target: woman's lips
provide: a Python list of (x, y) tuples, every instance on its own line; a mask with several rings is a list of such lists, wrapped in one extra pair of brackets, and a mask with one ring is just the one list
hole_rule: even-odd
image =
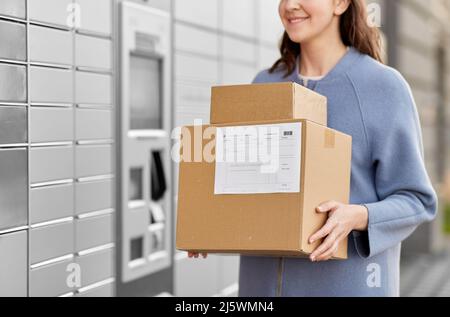
[(288, 18), (288, 22), (291, 24), (298, 24), (303, 22), (309, 19), (309, 17), (297, 17), (293, 18)]

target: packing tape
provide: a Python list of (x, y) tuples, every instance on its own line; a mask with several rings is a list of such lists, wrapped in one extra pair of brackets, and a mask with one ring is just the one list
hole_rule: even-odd
[(336, 135), (335, 131), (328, 129), (326, 131), (325, 129), (325, 134), (324, 147), (327, 148), (334, 148), (335, 146), (335, 141)]

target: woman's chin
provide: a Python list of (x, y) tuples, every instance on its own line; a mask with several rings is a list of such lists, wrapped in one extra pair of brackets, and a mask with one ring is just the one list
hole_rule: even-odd
[(295, 43), (296, 43), (300, 44), (305, 43), (307, 42), (309, 37), (307, 37), (303, 35), (292, 35), (294, 36), (289, 35), (289, 38)]

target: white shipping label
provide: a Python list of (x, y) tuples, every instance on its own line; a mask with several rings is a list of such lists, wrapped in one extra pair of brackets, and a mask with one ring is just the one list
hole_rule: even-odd
[(281, 124), (242, 126), (217, 128), (216, 144), (215, 186), (214, 191), (216, 195), (233, 194), (257, 194), (280, 193), (300, 193), (301, 159), (301, 140), (302, 122)]

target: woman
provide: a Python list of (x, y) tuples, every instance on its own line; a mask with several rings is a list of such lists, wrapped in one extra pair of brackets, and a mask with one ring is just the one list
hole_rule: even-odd
[[(353, 136), (351, 191), (351, 205), (333, 201), (324, 202), (316, 211), (328, 213), (328, 222), (310, 238), (310, 242), (323, 238), (322, 243), (308, 259), (240, 256), (239, 296), (399, 296), (399, 269), (401, 242), (409, 236), (420, 223), (433, 220), (437, 207), (437, 199), (424, 166), (422, 138), (418, 114), (409, 86), (398, 72), (382, 64), (378, 30), (367, 25), (366, 6), (364, 0), (280, 0), (279, 13), (285, 29), (281, 47), (281, 57), (271, 68), (258, 74), (253, 83), (293, 81), (328, 97), (328, 121), (330, 127)], [(329, 261), (336, 251), (338, 242), (349, 236), (348, 261)]]

